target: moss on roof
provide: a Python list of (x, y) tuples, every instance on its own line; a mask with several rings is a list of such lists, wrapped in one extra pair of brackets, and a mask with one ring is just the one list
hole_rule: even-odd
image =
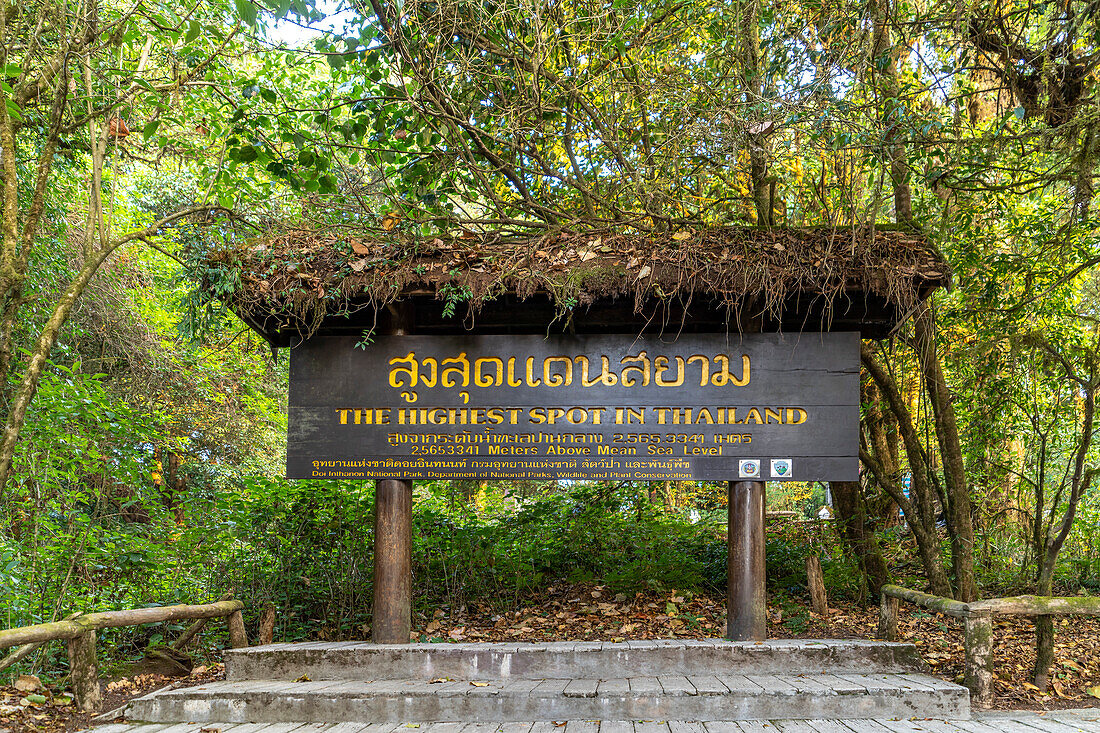
[(274, 315), (292, 315), (299, 323), (319, 325), (324, 317), (366, 304), (377, 307), (414, 295), (469, 301), (471, 308), (508, 292), (522, 298), (545, 292), (563, 309), (607, 299), (633, 298), (636, 310), (652, 299), (704, 295), (732, 305), (752, 296), (774, 313), (794, 295), (823, 296), (828, 303), (843, 294), (872, 294), (903, 310), (950, 281), (950, 267), (920, 234), (895, 228), (862, 226), (829, 228), (775, 228), (729, 227), (650, 234), (613, 232), (557, 233), (522, 238), (464, 232), (459, 236), (418, 238), (396, 231), (369, 240), (332, 231), (290, 229), (250, 242), (244, 247), (215, 250), (206, 257), (206, 271), (239, 274), (239, 285), (230, 293), (221, 293), (235, 310), (253, 324)]

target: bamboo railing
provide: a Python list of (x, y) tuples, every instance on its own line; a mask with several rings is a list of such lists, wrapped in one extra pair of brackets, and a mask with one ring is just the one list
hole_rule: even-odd
[(97, 629), (125, 627), (181, 619), (198, 619), (183, 634), (175, 645), (180, 648), (197, 634), (209, 619), (224, 617), (227, 621), (231, 648), (248, 647), (242, 612), (244, 605), (240, 600), (223, 600), (215, 603), (198, 605), (182, 605), (81, 614), (75, 614), (61, 621), (5, 630), (0, 630), (0, 650), (10, 647), (19, 647), (0, 662), (0, 670), (23, 658), (48, 641), (65, 639), (70, 666), (71, 682), (76, 703), (79, 709), (87, 711), (99, 709), (103, 699), (99, 681), (95, 647)]
[(903, 600), (963, 621), (965, 661), (964, 670), (964, 682), (979, 707), (991, 708), (995, 695), (994, 688), (992, 620), (994, 616), (1024, 616), (1028, 617), (1089, 615), (1100, 616), (1100, 597), (1059, 597), (1021, 596), (990, 599), (966, 603), (894, 585), (884, 585), (881, 590), (882, 595), (877, 636), (882, 639), (896, 642), (899, 602)]

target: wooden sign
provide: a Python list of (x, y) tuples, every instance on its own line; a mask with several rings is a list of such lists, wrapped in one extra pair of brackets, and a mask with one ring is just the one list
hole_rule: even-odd
[(364, 347), (353, 337), (317, 336), (291, 351), (287, 476), (291, 478), (370, 479), (445, 479), (468, 478), (532, 480), (569, 479), (608, 480), (858, 480), (859, 335), (846, 332), (790, 334), (685, 334), (673, 340), (621, 335), (555, 336), (385, 336)]

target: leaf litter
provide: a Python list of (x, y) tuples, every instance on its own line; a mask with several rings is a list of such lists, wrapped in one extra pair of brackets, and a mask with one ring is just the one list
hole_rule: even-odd
[[(437, 608), (413, 616), (413, 641), (442, 643), (504, 641), (619, 641), (664, 638), (715, 638), (723, 635), (725, 616), (724, 598), (675, 590), (617, 594), (603, 585), (558, 583), (521, 600), (515, 608), (504, 612), (482, 602), (455, 609)], [(1034, 655), (1034, 628), (1028, 619), (1005, 618), (994, 621), (994, 645), (996, 707), (1000, 709), (1050, 709), (1100, 707), (1100, 618), (1079, 618), (1057, 624), (1050, 690), (1042, 692), (1030, 681)], [(828, 618), (813, 614), (803, 600), (784, 596), (768, 605), (768, 638), (803, 638), (874, 639), (877, 626), (878, 608), (831, 599)], [(33, 692), (0, 686), (0, 728), (14, 733), (58, 733), (88, 729), (92, 716), (75, 709), (71, 695), (62, 688), (46, 684)], [(899, 640), (913, 643), (934, 675), (961, 684), (964, 664), (961, 623), (917, 608), (899, 615)], [(187, 679), (145, 674), (106, 683), (104, 711), (118, 708), (127, 701), (169, 684), (179, 687), (198, 685), (225, 678), (223, 664), (197, 667)], [(450, 677), (431, 679), (432, 683), (452, 682)], [(476, 687), (489, 684), (479, 680), (469, 682)]]

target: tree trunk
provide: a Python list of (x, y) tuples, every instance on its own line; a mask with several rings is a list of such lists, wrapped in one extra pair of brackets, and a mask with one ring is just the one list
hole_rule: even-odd
[(927, 304), (920, 308), (914, 318), (915, 337), (914, 341), (933, 411), (935, 428), (942, 461), (945, 484), (946, 507), (952, 550), (952, 561), (956, 582), (956, 599), (966, 602), (976, 600), (978, 592), (974, 566), (974, 534), (971, 505), (965, 469), (965, 465), (952, 398), (941, 365), (934, 338), (934, 321), (931, 309)]
[[(885, 398), (896, 420), (898, 430), (901, 434), (911, 471), (910, 502), (896, 488), (891, 494), (902, 508), (915, 540), (933, 593), (940, 596), (952, 597), (951, 586), (940, 560), (939, 540), (936, 528), (936, 515), (927, 456), (921, 443), (910, 411), (891, 375), (878, 363), (869, 347), (863, 346), (861, 352), (861, 361)], [(885, 487), (890, 477), (876, 475), (876, 479)]]
[[(758, 114), (750, 117), (746, 134), (746, 141), (750, 162), (750, 175), (752, 183), (752, 192), (757, 224), (763, 226), (772, 226), (774, 222), (774, 206), (769, 163), (768, 139), (772, 131), (772, 122)], [(761, 108), (763, 99), (763, 63), (759, 32), (760, 12), (759, 0), (742, 0), (739, 5), (740, 19), (738, 54), (744, 83), (746, 107), (751, 108)]]
[(869, 591), (877, 599), (882, 585), (890, 582), (888, 569), (876, 542), (867, 529), (866, 522), (867, 518), (861, 495), (861, 488), (859, 482), (830, 482), (830, 488), (834, 501), (834, 507), (840, 533), (856, 559), (860, 569), (867, 579)]

